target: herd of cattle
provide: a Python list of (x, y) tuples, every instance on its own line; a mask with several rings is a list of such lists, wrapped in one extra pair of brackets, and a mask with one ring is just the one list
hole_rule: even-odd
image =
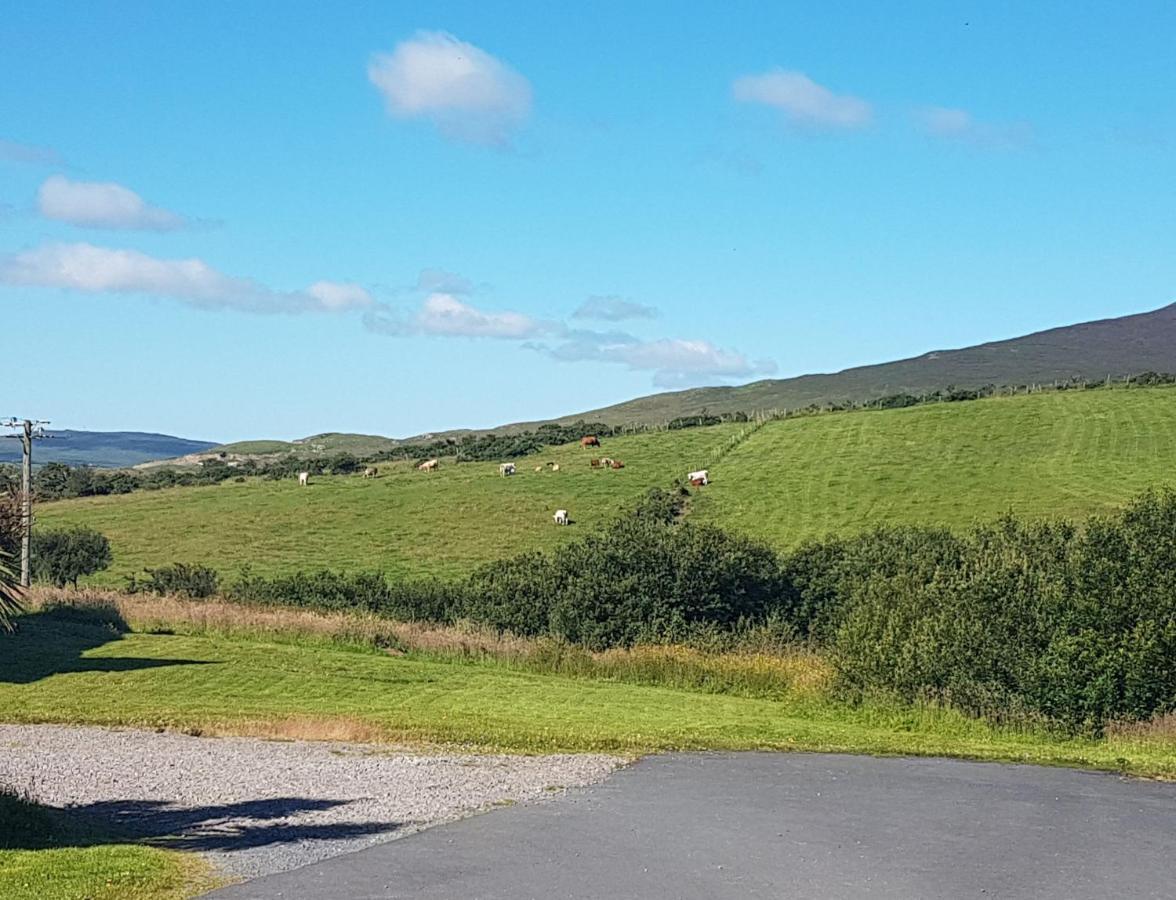
[[(590, 467), (617, 470), (625, 468), (622, 461), (606, 457), (589, 459)], [(709, 485), (709, 472), (704, 469), (687, 473), (686, 481), (694, 487)], [(556, 525), (566, 526), (572, 522), (566, 509), (557, 509), (552, 517)], [(427, 473), (436, 471), (440, 464), (438, 459), (432, 458), (422, 462), (416, 466), (417, 470)], [(501, 477), (508, 477), (516, 474), (518, 468), (514, 462), (499, 464), (498, 470)], [(581, 448), (600, 447), (600, 440), (597, 436), (589, 435), (581, 438), (580, 443)], [(541, 472), (546, 468), (553, 472), (560, 472), (560, 465), (552, 461), (535, 466), (534, 472)], [(361, 475), (365, 479), (378, 477), (378, 468), (374, 466), (367, 466)], [(310, 471), (303, 471), (298, 474), (299, 485), (304, 487), (309, 484)]]

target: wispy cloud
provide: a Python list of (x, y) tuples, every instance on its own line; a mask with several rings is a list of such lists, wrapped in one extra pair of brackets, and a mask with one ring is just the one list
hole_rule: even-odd
[(732, 95), (739, 102), (762, 104), (780, 110), (790, 122), (804, 126), (843, 129), (857, 129), (869, 125), (873, 115), (871, 105), (863, 99), (847, 94), (838, 94), (817, 83), (801, 72), (776, 68), (763, 73), (739, 77), (732, 83)]
[(620, 364), (634, 371), (652, 371), (654, 384), (661, 387), (680, 387), (715, 379), (742, 379), (773, 374), (778, 368), (773, 360), (751, 360), (742, 353), (717, 347), (709, 341), (668, 338), (643, 340), (621, 331), (602, 332), (579, 330), (566, 332), (562, 342), (550, 348), (543, 348), (553, 359), (570, 362), (592, 361)]
[(0, 138), (0, 160), (11, 162), (36, 165), (52, 165), (59, 166), (64, 164), (60, 154), (52, 148), (27, 144)]
[(1005, 150), (1020, 149), (1032, 143), (1033, 133), (1031, 125), (1026, 122), (996, 123), (979, 122), (968, 112), (962, 109), (932, 106), (917, 110), (914, 115), (916, 123), (924, 133), (934, 138), (968, 144), (987, 149)]
[(525, 340), (543, 335), (555, 327), (518, 312), (508, 311), (485, 311), (449, 293), (434, 292), (428, 295), (419, 309), (405, 317), (392, 308), (383, 305), (373, 308), (365, 317), (365, 326), (373, 331), (394, 336), (424, 335), (438, 337), (492, 338), (510, 340)]
[(658, 314), (656, 308), (611, 295), (607, 296), (594, 295), (590, 297), (572, 313), (572, 319), (594, 320), (614, 322), (627, 320), (655, 318)]
[(398, 118), (423, 118), (432, 122), (445, 137), (471, 142), (502, 146), (507, 145), (512, 132), (528, 118), (532, 104), (532, 89), (526, 78), (484, 50), (444, 32), (421, 31), (396, 46), (391, 53), (376, 54), (368, 65), (368, 78), (384, 96), (389, 113)]
[(165, 209), (147, 204), (136, 192), (118, 183), (75, 181), (60, 175), (48, 177), (38, 191), (38, 207), (41, 215), (47, 218), (86, 227), (121, 230), (173, 231), (184, 227), (189, 224), (184, 217)]
[(302, 291), (276, 291), (252, 279), (225, 275), (199, 259), (159, 259), (134, 250), (105, 248), (86, 243), (56, 243), (0, 258), (0, 284), (60, 288), (91, 294), (139, 294), (168, 298), (202, 309), (229, 309), (258, 313), (334, 312), (367, 308), (374, 302), (367, 292), (359, 285), (321, 280)]

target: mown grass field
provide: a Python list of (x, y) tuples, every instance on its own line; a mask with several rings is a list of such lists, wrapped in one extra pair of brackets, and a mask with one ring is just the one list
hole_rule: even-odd
[[(726, 425), (677, 432), (630, 435), (608, 440), (603, 448), (588, 450), (570, 444), (518, 461), (518, 475), (502, 479), (496, 463), (444, 464), (433, 474), (419, 473), (410, 463), (380, 464), (380, 477), (368, 481), (358, 476), (322, 476), (301, 489), (295, 480), (261, 480), (65, 501), (41, 506), (37, 523), (48, 528), (77, 523), (88, 524), (110, 537), (115, 557), (114, 566), (94, 581), (120, 585), (126, 575), (175, 561), (208, 564), (229, 575), (249, 564), (259, 575), (325, 567), (382, 571), (392, 576), (465, 574), (485, 561), (552, 546), (610, 521), (651, 485), (665, 485), (701, 464), (741, 426)], [(604, 454), (625, 462), (622, 470), (591, 469), (588, 459)], [(551, 517), (556, 508), (567, 508), (575, 524), (566, 528), (555, 527)], [(534, 472), (535, 465), (555, 461), (561, 470)]]
[[(742, 531), (784, 548), (826, 533), (851, 533), (877, 524), (922, 523), (961, 527), (1011, 511), (1030, 517), (1080, 517), (1114, 509), (1143, 488), (1176, 482), (1176, 389), (1163, 387), (1047, 393), (883, 411), (852, 412), (770, 422), (715, 464), (710, 456), (747, 426), (734, 425), (627, 436), (609, 440), (600, 452), (567, 445), (518, 461), (519, 475), (499, 479), (495, 463), (449, 464), (433, 475), (418, 474), (409, 464), (384, 465), (379, 480), (324, 476), (303, 490), (292, 481), (235, 483), (45, 504), (37, 514), (42, 526), (86, 523), (110, 536), (116, 564), (94, 581), (118, 585), (126, 574), (175, 561), (208, 564), (230, 574), (248, 563), (261, 574), (324, 567), (382, 571), (391, 575), (460, 575), (485, 561), (552, 546), (608, 522), (649, 486), (665, 486), (694, 467), (709, 466), (714, 483), (698, 493), (691, 516)], [(620, 471), (590, 470), (587, 459), (599, 452), (622, 459), (627, 467)], [(562, 530), (551, 525), (552, 511), (569, 508), (576, 526)], [(562, 471), (534, 473), (535, 464), (558, 461)]]
[(322, 736), (461, 745), (509, 752), (600, 751), (635, 753), (676, 749), (776, 749), (931, 755), (1081, 766), (1176, 778), (1176, 746), (1168, 739), (1140, 736), (1094, 740), (1057, 737), (1040, 730), (1001, 728), (942, 709), (881, 705), (845, 706), (806, 691), (773, 699), (523, 671), (493, 661), (461, 660), (414, 654), (399, 656), (320, 641), (250, 639), (218, 633), (125, 634), (53, 616), (26, 616), (19, 635), (0, 638), (0, 706), (7, 721), (69, 723), (178, 729), (199, 733)]
[(1047, 393), (770, 422), (731, 452), (712, 472), (713, 481), (693, 508), (695, 517), (756, 536), (782, 549), (830, 533), (846, 534), (880, 524), (933, 524), (958, 527), (993, 519), (1009, 511), (1031, 518), (1060, 517), (1075, 519), (1113, 510), (1147, 487), (1176, 483), (1176, 388)]

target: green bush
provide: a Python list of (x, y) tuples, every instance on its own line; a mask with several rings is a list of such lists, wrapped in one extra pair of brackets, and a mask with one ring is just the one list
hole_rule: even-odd
[(77, 585), (79, 578), (106, 569), (113, 560), (108, 539), (98, 531), (83, 525), (62, 530), (34, 531), (31, 543), (31, 575), (39, 581), (48, 581), (60, 588), (68, 584)]
[(175, 563), (168, 566), (146, 570), (145, 575), (140, 577), (131, 576), (128, 580), (127, 589), (130, 593), (174, 594), (196, 599), (204, 599), (217, 595), (219, 587), (219, 574), (213, 569), (206, 566)]
[(681, 641), (705, 627), (729, 629), (744, 621), (762, 621), (779, 603), (784, 588), (775, 554), (768, 547), (710, 526), (668, 525), (654, 516), (628, 517), (603, 533), (586, 536), (549, 555), (532, 554), (482, 567), (470, 580), (465, 616), (479, 623), (525, 635), (545, 634), (597, 650), (643, 642)]
[(1045, 716), (1075, 730), (1096, 731), (1115, 718), (1147, 718), (1176, 708), (1176, 492), (1147, 493), (1118, 515), (1092, 520), (1081, 531), (1066, 524), (1026, 524), (1010, 517), (957, 538), (931, 529), (891, 529), (832, 544), (823, 555), (810, 546), (787, 563), (802, 609), (820, 607), (815, 632), (829, 644), (842, 688), (852, 695), (883, 689), (909, 700), (931, 697), (980, 714)]
[(404, 582), (389, 582), (382, 574), (366, 573), (350, 574), (321, 570), (314, 572), (264, 578), (246, 572), (228, 588), (227, 596), (237, 602), (265, 605), (283, 605), (332, 611), (347, 610), (360, 610), (404, 621), (423, 621), (447, 623), (453, 620), (454, 612), (463, 605), (463, 585), (433, 580), (420, 580)]

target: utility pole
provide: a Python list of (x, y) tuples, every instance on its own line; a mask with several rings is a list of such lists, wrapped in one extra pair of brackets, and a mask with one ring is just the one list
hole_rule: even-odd
[(2, 423), (6, 427), (19, 429), (23, 452), (21, 506), (21, 563), (20, 586), (27, 589), (31, 584), (31, 566), (32, 498), (32, 444), (34, 439), (44, 437), (43, 426), (50, 423), (46, 421), (10, 418)]

